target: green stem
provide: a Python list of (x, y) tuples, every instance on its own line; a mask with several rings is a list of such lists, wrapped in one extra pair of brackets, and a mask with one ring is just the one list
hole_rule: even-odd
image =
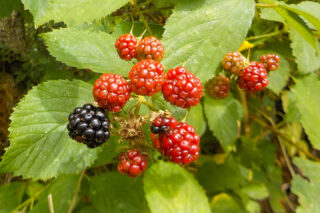
[(76, 198), (77, 200), (78, 193), (80, 189), (81, 183), (85, 172), (85, 168), (80, 174), (79, 180), (78, 180), (76, 188), (74, 194), (71, 204), (69, 208), (68, 213), (71, 213), (76, 203)]
[(45, 186), (37, 192), (31, 197), (15, 208), (12, 212), (12, 213), (16, 212), (23, 207), (26, 207), (29, 203), (33, 203), (36, 198), (46, 189), (47, 189), (50, 184), (48, 184)]
[(270, 33), (262, 35), (249, 37), (246, 39), (247, 41), (261, 39), (271, 37), (282, 34), (283, 33), (287, 31), (282, 30), (281, 31), (277, 31)]
[(278, 6), (277, 4), (270, 4), (260, 3), (256, 3), (256, 7), (265, 8), (274, 8)]

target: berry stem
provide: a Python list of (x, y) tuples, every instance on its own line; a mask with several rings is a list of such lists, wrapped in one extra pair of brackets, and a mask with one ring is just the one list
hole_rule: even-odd
[(249, 116), (247, 103), (246, 94), (244, 91), (237, 86), (236, 86), (238, 90), (240, 97), (241, 102), (244, 110), (244, 128), (245, 134), (246, 136), (250, 136), (250, 127), (248, 121), (249, 123)]
[(270, 33), (261, 35), (249, 37), (246, 39), (248, 41), (260, 39), (271, 37), (279, 35), (286, 32), (286, 30), (279, 30), (281, 31), (277, 31)]
[(130, 3), (138, 13), (141, 20), (146, 28), (150, 35), (154, 35), (153, 34), (150, 27), (149, 26), (144, 16), (139, 7), (136, 3), (135, 0), (130, 0)]
[(71, 204), (68, 210), (68, 213), (72, 213), (72, 211), (75, 206), (79, 190), (80, 190), (81, 183), (84, 175), (85, 173), (85, 168), (80, 174), (79, 180), (78, 180), (74, 194)]

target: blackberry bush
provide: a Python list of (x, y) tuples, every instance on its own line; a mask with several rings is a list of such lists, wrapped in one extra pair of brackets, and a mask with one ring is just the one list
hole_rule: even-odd
[(174, 1), (145, 0), (115, 1), (7, 0), (0, 12), (0, 212), (199, 212), (203, 213), (216, 212), (318, 212), (317, 202), (320, 167), (320, 120), (319, 41), (320, 21), (319, 12), (320, 4), (316, 1), (230, 0)]

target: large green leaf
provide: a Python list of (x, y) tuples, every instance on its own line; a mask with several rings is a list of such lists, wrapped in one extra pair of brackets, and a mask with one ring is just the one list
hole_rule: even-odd
[(244, 210), (235, 199), (231, 196), (225, 193), (221, 193), (215, 196), (214, 196), (210, 203), (211, 208), (211, 212), (216, 213), (236, 213), (243, 212)]
[(213, 133), (219, 140), (224, 149), (229, 149), (232, 144), (234, 143), (236, 138), (237, 138), (239, 129), (238, 122), (243, 116), (243, 109), (240, 103), (235, 99), (230, 96), (228, 98), (221, 100), (217, 100), (213, 99), (208, 96), (206, 96), (204, 100), (204, 108), (206, 117), (208, 121), (209, 128)]
[(319, 94), (320, 88), (320, 82), (316, 74), (312, 74), (303, 78), (297, 79), (297, 85), (291, 89), (296, 99), (297, 106), (301, 114), (301, 122), (312, 144), (315, 148), (320, 149), (320, 131), (316, 128), (320, 126), (320, 98)]
[(200, 183), (206, 190), (210, 194), (214, 194), (228, 190), (235, 190), (239, 189), (240, 185), (244, 181), (244, 177), (241, 172), (239, 165), (234, 158), (230, 156), (222, 164), (218, 164), (212, 160), (205, 162), (200, 168), (197, 177)]
[(106, 173), (99, 176), (94, 177), (90, 179), (90, 197), (92, 201), (94, 206), (99, 212), (104, 213), (142, 213), (149, 212), (146, 201), (143, 195), (142, 183), (140, 178), (135, 179), (128, 177), (117, 172), (112, 173)]
[(69, 210), (74, 195), (78, 180), (79, 180), (79, 175), (66, 175), (68, 176), (63, 176), (56, 179), (51, 184), (48, 189), (41, 193), (40, 197), (37, 200), (38, 202), (30, 212), (31, 213), (40, 213), (49, 212), (49, 204), (48, 197), (50, 193), (52, 196), (52, 201), (53, 207), (55, 212), (68, 212), (68, 208)]
[(294, 162), (301, 170), (302, 168), (303, 174), (310, 180), (303, 179), (301, 176), (297, 175), (294, 176), (292, 182), (292, 191), (298, 196), (300, 205), (297, 209), (297, 213), (317, 213), (320, 208), (320, 203), (316, 200), (320, 195), (320, 180), (319, 176), (320, 170), (320, 164), (315, 162), (310, 161), (306, 159), (299, 158), (294, 158)]
[[(296, 62), (298, 66), (298, 71), (301, 73), (308, 73), (313, 72), (320, 68), (320, 57), (312, 45), (306, 41), (305, 37), (294, 28), (292, 27), (289, 31), (290, 35), (292, 52), (296, 59)], [(279, 15), (274, 9), (266, 8), (267, 9), (263, 9), (261, 14), (261, 18), (268, 20), (286, 23), (284, 18)], [(319, 42), (316, 41), (316, 46), (317, 44), (319, 48), (320, 47)]]
[[(279, 2), (280, 7), (284, 8), (293, 12), (297, 14), (313, 25), (316, 29), (320, 30), (320, 22), (319, 15), (313, 14), (308, 11), (310, 11), (310, 7), (316, 8), (317, 6), (319, 10), (319, 4), (318, 4), (314, 2), (311, 7), (310, 2), (307, 6), (306, 4), (298, 6), (294, 4), (286, 4), (282, 2)], [(306, 7), (305, 9), (303, 8)]]
[(19, 205), (22, 200), (22, 195), (23, 197), (25, 187), (25, 183), (23, 182), (13, 182), (3, 185), (0, 186), (0, 212), (3, 213), (9, 213), (13, 210)]
[(294, 8), (293, 6), (291, 7), (282, 2), (278, 2), (273, 0), (262, 0), (264, 1), (273, 4), (277, 4), (278, 6), (274, 8), (273, 8), (285, 21), (288, 25), (298, 33), (316, 50), (318, 50), (317, 41), (316, 37), (312, 34), (312, 32), (301, 17), (296, 13), (297, 11), (293, 12)]
[(201, 103), (196, 106), (189, 109), (191, 110), (189, 111), (186, 119), (186, 123), (187, 123), (193, 126), (198, 134), (201, 136), (205, 131), (206, 129), (206, 124), (203, 112), (203, 108)]
[(10, 137), (11, 144), (2, 158), (0, 165), (0, 172), (12, 172), (16, 175), (21, 175), (25, 178), (42, 179), (47, 179), (62, 174), (79, 172), (84, 168), (91, 165), (96, 157), (97, 149), (88, 149), (85, 145), (77, 143), (69, 138), (66, 126), (68, 121), (68, 116), (73, 110), (76, 107), (92, 101), (92, 85), (79, 81), (73, 81), (59, 80), (57, 81), (49, 81), (33, 88), (22, 100), (15, 109), (11, 117), (10, 133)]
[[(295, 56), (298, 67), (298, 71), (303, 74), (312, 72), (317, 71), (320, 67), (320, 56), (312, 46), (307, 42), (304, 39), (296, 30), (292, 29), (290, 31), (290, 38), (292, 41), (291, 46), (293, 53), (294, 57)], [(320, 47), (319, 41), (318, 43), (317, 41), (318, 47)]]
[(161, 161), (153, 165), (146, 173), (144, 179), (144, 189), (146, 198), (148, 202), (150, 208), (153, 213), (164, 213), (162, 212), (171, 213), (206, 213), (210, 212), (209, 204), (203, 190), (199, 185), (192, 175), (178, 165), (171, 163), (166, 163)]
[(251, 24), (252, 19), (254, 15), (254, 0), (205, 0), (203, 1), (190, 1), (176, 6), (165, 27), (165, 32), (163, 38), (163, 42), (165, 47), (166, 53), (163, 63), (166, 68), (176, 67), (185, 63), (186, 68), (197, 75), (203, 83), (214, 75), (216, 69), (219, 65), (225, 53), (238, 49), (244, 39)]
[(70, 25), (80, 24), (84, 22), (89, 22), (106, 16), (124, 5), (130, 1), (128, 0), (119, 0), (115, 1), (111, 0), (96, 0), (93, 2), (90, 0), (80, 0), (76, 1), (64, 0), (22, 0), (25, 6), (25, 8), (30, 10), (34, 17), (35, 21), (35, 25), (38, 26), (47, 22), (53, 20), (57, 22), (62, 21)]
[(58, 60), (67, 64), (68, 65), (83, 69), (90, 69), (95, 72), (104, 73), (108, 72), (120, 74), (124, 76), (127, 75), (131, 68), (131, 63), (120, 59), (114, 46), (115, 39), (107, 33), (99, 32), (93, 32), (75, 29), (76, 28), (63, 28), (42, 35), (48, 47), (49, 52)]
[[(305, 11), (318, 19), (318, 22), (320, 22), (319, 19), (320, 21), (320, 12), (319, 14), (320, 8), (320, 3), (308, 1), (303, 1), (297, 5), (297, 7), (304, 11)], [(310, 28), (317, 28), (314, 26), (309, 22), (308, 24), (311, 24)], [(318, 23), (317, 23), (318, 25), (320, 24)]]

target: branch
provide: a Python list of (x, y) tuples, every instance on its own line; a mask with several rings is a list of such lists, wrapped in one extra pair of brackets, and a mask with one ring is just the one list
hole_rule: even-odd
[(81, 173), (78, 181), (77, 184), (74, 194), (71, 204), (69, 208), (68, 213), (72, 213), (72, 211), (76, 203), (76, 198), (77, 200), (78, 193), (80, 189), (81, 184), (85, 171), (84, 169)]

